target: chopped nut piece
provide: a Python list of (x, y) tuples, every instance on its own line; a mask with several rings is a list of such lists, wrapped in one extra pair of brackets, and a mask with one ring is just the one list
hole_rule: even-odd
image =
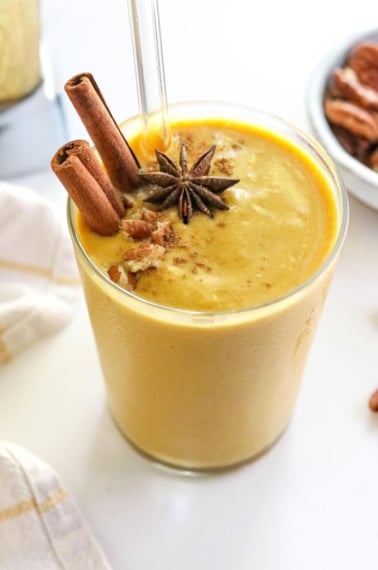
[(140, 271), (143, 271), (149, 268), (156, 268), (159, 266), (161, 257), (165, 254), (165, 248), (157, 244), (145, 243), (140, 243), (137, 247), (127, 250), (124, 257), (125, 261), (125, 265), (129, 271), (136, 273)]
[(141, 219), (147, 221), (151, 223), (156, 223), (158, 220), (159, 215), (156, 211), (145, 208), (142, 208), (140, 213)]
[(171, 222), (167, 221), (157, 222), (157, 228), (153, 231), (151, 235), (151, 239), (152, 243), (162, 246), (166, 247), (171, 240), (173, 236), (173, 232)]
[(135, 290), (139, 276), (139, 273), (134, 273), (130, 271), (129, 273), (128, 271), (128, 290), (132, 291)]
[(124, 288), (132, 291), (135, 287), (133, 283), (134, 279), (130, 279), (130, 274), (126, 273), (122, 265), (112, 265), (108, 270), (108, 274), (111, 280), (119, 285)]
[(130, 238), (138, 240), (143, 239), (150, 237), (154, 228), (154, 226), (149, 222), (144, 220), (138, 219), (127, 219), (122, 221), (122, 228)]
[(121, 273), (120, 269), (118, 265), (112, 265), (108, 270), (108, 274), (110, 278), (113, 282), (118, 283), (120, 279), (121, 275)]

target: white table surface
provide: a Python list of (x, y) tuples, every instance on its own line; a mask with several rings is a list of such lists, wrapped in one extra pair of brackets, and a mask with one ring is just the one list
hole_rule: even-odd
[[(368, 395), (378, 386), (378, 214), (352, 198), (349, 232), (306, 371), (294, 417), (286, 433), (270, 453), (254, 463), (224, 475), (190, 478), (167, 472), (139, 456), (122, 438), (107, 413), (101, 375), (83, 299), (73, 320), (63, 332), (35, 344), (0, 370), (0, 438), (25, 446), (54, 467), (78, 503), (114, 570), (304, 570), (375, 568), (377, 563), (378, 523), (378, 417), (368, 412)], [(169, 100), (223, 98), (276, 112), (308, 130), (304, 99), (308, 75), (324, 53), (341, 39), (374, 26), (372, 1), (354, 3), (328, 2), (326, 6), (294, 0), (256, 3), (246, 1), (160, 0)], [(65, 0), (57, 18), (56, 3), (46, 0), (42, 4), (46, 39), (53, 55), (59, 85), (78, 71), (93, 71), (118, 120), (138, 111), (125, 0)], [(18, 179), (52, 200), (63, 214), (66, 195), (48, 169), (43, 172)], [(72, 139), (86, 134), (71, 108), (66, 106)]]

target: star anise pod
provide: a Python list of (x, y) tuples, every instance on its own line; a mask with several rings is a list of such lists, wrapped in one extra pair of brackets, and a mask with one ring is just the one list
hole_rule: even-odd
[(140, 176), (145, 180), (161, 188), (155, 189), (145, 201), (156, 204), (159, 210), (163, 210), (177, 204), (180, 217), (185, 224), (189, 223), (195, 209), (196, 209), (212, 218), (213, 214), (210, 208), (214, 207), (223, 210), (227, 210), (228, 206), (218, 194), (240, 181), (238, 179), (210, 176), (208, 175), (216, 147), (214, 145), (197, 159), (189, 171), (187, 163), (187, 148), (183, 143), (180, 152), (179, 166), (167, 155), (157, 150), (155, 151), (160, 170), (155, 172), (141, 172)]

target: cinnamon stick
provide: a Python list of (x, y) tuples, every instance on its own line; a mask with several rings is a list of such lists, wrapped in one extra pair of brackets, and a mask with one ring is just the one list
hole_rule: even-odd
[(60, 149), (61, 153), (65, 153), (69, 156), (72, 155), (77, 156), (89, 172), (95, 179), (107, 197), (117, 214), (121, 217), (125, 214), (125, 207), (118, 192), (114, 188), (110, 180), (105, 171), (102, 167), (93, 149), (86, 140), (75, 140), (66, 144)]
[(70, 154), (66, 152), (65, 145), (57, 151), (51, 161), (51, 167), (81, 212), (88, 225), (95, 231), (101, 235), (108, 236), (117, 232), (120, 224), (120, 217), (111, 204), (108, 198), (102, 188), (83, 163), (75, 154)]
[(65, 90), (86, 128), (106, 168), (110, 178), (115, 188), (122, 192), (130, 192), (140, 184), (139, 171), (140, 165), (134, 153), (123, 135), (112, 114), (92, 74), (86, 72), (74, 76), (65, 83)]

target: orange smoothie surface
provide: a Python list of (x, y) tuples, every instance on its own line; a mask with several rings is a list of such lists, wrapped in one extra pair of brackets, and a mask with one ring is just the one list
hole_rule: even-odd
[[(178, 164), (181, 143), (187, 144), (189, 169), (199, 155), (215, 143), (216, 149), (209, 175), (239, 178), (240, 182), (220, 194), (230, 210), (212, 209), (213, 218), (195, 210), (192, 220), (186, 225), (180, 220), (175, 206), (158, 214), (160, 222), (169, 221), (174, 236), (157, 265), (138, 272), (133, 294), (160, 305), (195, 311), (225, 311), (257, 306), (271, 301), (291, 291), (309, 278), (322, 264), (335, 242), (339, 221), (334, 197), (325, 176), (307, 153), (282, 137), (262, 128), (222, 119), (209, 119), (205, 121), (176, 122), (171, 125), (171, 144), (165, 152)], [(106, 275), (111, 266), (123, 266), (127, 250), (135, 247), (136, 242), (122, 230), (112, 237), (102, 237), (89, 228), (78, 213), (78, 233), (85, 251), (97, 267)], [(135, 203), (126, 211), (126, 219), (139, 219), (142, 209), (157, 210), (154, 206), (143, 201), (151, 191), (150, 185), (145, 185), (130, 196)], [(137, 136), (130, 142), (144, 169), (159, 170), (153, 157), (147, 157)]]

